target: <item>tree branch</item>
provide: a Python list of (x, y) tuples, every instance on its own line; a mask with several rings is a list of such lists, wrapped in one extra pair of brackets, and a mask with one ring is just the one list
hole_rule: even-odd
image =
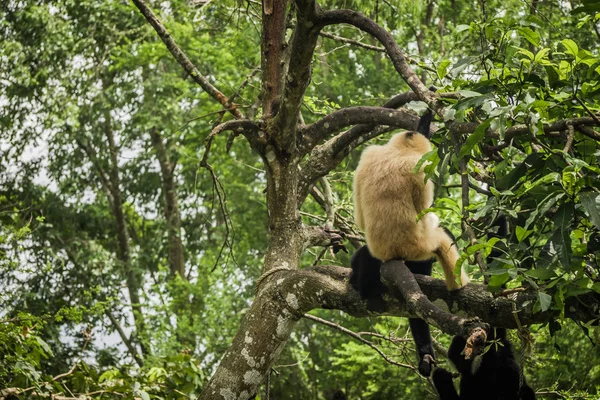
[(361, 335), (337, 324), (331, 322), (309, 314), (305, 314), (303, 317), (311, 320), (330, 327), (335, 329), (345, 334), (370, 347), (374, 350), (387, 362), (393, 365), (401, 367), (410, 369), (416, 372), (417, 368), (412, 365), (400, 363), (392, 359), (388, 356), (377, 346), (372, 342), (363, 338)]
[(432, 110), (439, 112), (443, 106), (437, 100), (437, 96), (428, 90), (428, 89), (410, 67), (404, 54), (390, 33), (382, 27), (369, 18), (358, 12), (351, 10), (332, 10), (324, 12), (320, 19), (321, 24), (328, 25), (344, 23), (352, 25), (362, 30), (376, 38), (384, 47), (396, 70), (418, 96), (420, 100), (424, 101)]
[[(568, 126), (571, 125), (576, 129), (581, 131), (581, 127), (597, 125), (594, 119), (590, 117), (578, 117), (576, 118), (568, 119), (556, 121), (548, 124), (544, 124), (543, 127), (544, 133), (558, 132), (563, 131), (568, 131)], [(463, 123), (453, 123), (450, 129), (452, 134), (464, 134), (473, 133), (480, 124), (478, 123), (467, 122)], [(529, 134), (530, 130), (528, 125), (516, 125), (509, 128), (505, 131), (504, 139), (507, 143), (516, 136), (525, 134)], [(498, 139), (500, 136), (497, 130), (489, 129), (486, 132), (486, 137)], [(592, 139), (600, 141), (600, 134), (591, 134), (590, 136)]]
[(198, 85), (212, 97), (216, 100), (229, 112), (235, 117), (239, 119), (244, 118), (243, 114), (237, 109), (235, 105), (231, 105), (228, 98), (207, 80), (199, 71), (192, 62), (176, 43), (168, 31), (148, 6), (144, 0), (133, 0), (133, 2), (157, 33), (173, 56)]
[[(323, 138), (330, 134), (338, 131), (345, 127), (357, 124), (386, 125), (409, 130), (414, 128), (414, 124), (415, 116), (405, 111), (383, 107), (361, 106), (345, 108), (335, 111), (316, 122), (300, 130), (300, 133), (305, 141), (307, 146), (311, 148)], [(346, 140), (352, 140), (356, 134), (358, 129), (347, 135)]]
[(393, 260), (383, 264), (381, 268), (381, 277), (393, 283), (405, 300), (407, 310), (412, 314), (439, 328), (444, 332), (465, 337), (469, 337), (475, 329), (483, 329), (488, 330), (489, 326), (481, 323), (477, 320), (461, 317), (444, 311), (433, 304), (421, 290), (414, 276), (402, 261)]
[(289, 67), (285, 79), (285, 85), (279, 111), (272, 126), (277, 127), (273, 132), (278, 143), (279, 149), (289, 153), (295, 152), (296, 144), (295, 130), (298, 122), (298, 117), (302, 100), (306, 89), (310, 81), (312, 57), (322, 27), (316, 23), (317, 19), (318, 7), (314, 0), (295, 0), (296, 8), (297, 22), (291, 39)]
[(139, 365), (137, 366), (143, 367), (143, 358), (138, 352), (134, 344), (129, 339), (126, 334), (123, 330), (119, 322), (110, 310), (105, 310), (105, 314), (107, 315), (113, 326), (119, 335), (121, 339), (126, 346), (129, 352), (135, 361)]
[(276, 107), (277, 99), (280, 99), (283, 89), (283, 83), (285, 75), (285, 50), (286, 46), (285, 39), (285, 32), (287, 0), (283, 0), (277, 1), (269, 0), (263, 2), (262, 7), (261, 57), (261, 64), (263, 88), (262, 102), (263, 106), (263, 115), (267, 116), (271, 116), (277, 112)]
[[(323, 266), (294, 270), (282, 266), (263, 280), (260, 292), (247, 312), (229, 350), (222, 359), (220, 366), (200, 395), (201, 400), (222, 398), (221, 389), (233, 397), (247, 399), (258, 390), (288, 339), (296, 322), (312, 309), (319, 308), (340, 310), (357, 317), (374, 316), (367, 308), (367, 302), (360, 299), (359, 294), (349, 285), (350, 268)], [(409, 276), (418, 283), (423, 294), (417, 298), (409, 295), (419, 288), (410, 287), (405, 293), (411, 298), (411, 305), (420, 315), (411, 312), (397, 285), (390, 285), (384, 297), (387, 307), (384, 314), (407, 317), (423, 316), (432, 321), (431, 315), (427, 314), (426, 297), (438, 307), (455, 312), (459, 309), (468, 315), (477, 316), (494, 327), (517, 328), (517, 323), (512, 309), (516, 305), (519, 321), (524, 325), (547, 322), (558, 317), (558, 311), (532, 312), (538, 294), (534, 289), (514, 294), (512, 299), (493, 297), (484, 286), (471, 284), (455, 292), (448, 292), (444, 281), (425, 276), (413, 275), (405, 268)], [(585, 322), (598, 318), (596, 308), (600, 303), (600, 295), (592, 293), (567, 299), (565, 309), (569, 317)], [(436, 311), (436, 316), (441, 313), (438, 324), (446, 329), (459, 334), (467, 324), (461, 325), (462, 319), (449, 313)], [(391, 266), (398, 261), (385, 264)], [(238, 355), (243, 351), (244, 357)]]

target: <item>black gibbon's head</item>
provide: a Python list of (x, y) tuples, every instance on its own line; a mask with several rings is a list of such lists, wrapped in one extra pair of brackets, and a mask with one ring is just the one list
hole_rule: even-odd
[(432, 150), (430, 141), (421, 133), (414, 131), (405, 131), (407, 132), (402, 132), (395, 135), (390, 139), (389, 144), (402, 153), (402, 155), (418, 154), (422, 155)]

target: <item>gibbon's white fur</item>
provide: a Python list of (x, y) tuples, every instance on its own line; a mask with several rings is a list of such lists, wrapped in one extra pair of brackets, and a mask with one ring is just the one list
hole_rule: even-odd
[(453, 271), (459, 256), (453, 241), (439, 225), (439, 218), (434, 213), (427, 213), (417, 221), (417, 215), (433, 204), (433, 182), (425, 180), (423, 171), (413, 172), (414, 168), (423, 155), (432, 150), (430, 142), (425, 136), (416, 132), (404, 132), (394, 135), (386, 145), (372, 145), (364, 150), (354, 176), (354, 204), (356, 223), (365, 232), (367, 245), (372, 255), (383, 261), (394, 259), (417, 261), (427, 260), (436, 257), (443, 267), (447, 288), (452, 291), (469, 283), (469, 278), (465, 272), (461, 271), (461, 285), (457, 284)]

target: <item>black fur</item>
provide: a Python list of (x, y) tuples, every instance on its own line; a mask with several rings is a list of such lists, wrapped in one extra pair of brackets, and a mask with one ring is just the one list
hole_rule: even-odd
[(520, 372), (520, 367), (515, 359), (512, 347), (506, 336), (506, 329), (496, 328), (488, 338), (487, 352), (472, 359), (467, 360), (462, 353), (466, 343), (466, 339), (458, 335), (454, 337), (448, 352), (448, 357), (461, 375), (460, 386), (460, 396), (456, 391), (452, 381), (452, 374), (443, 368), (437, 368), (433, 373), (433, 382), (441, 400), (474, 400), (478, 399), (495, 400), (532, 400), (536, 399), (535, 393), (532, 388), (528, 386), (524, 380), (522, 386), (519, 386)]
[[(488, 338), (487, 351), (473, 360), (467, 360), (462, 353), (466, 343), (466, 339), (458, 335), (454, 337), (448, 352), (448, 358), (454, 364), (461, 375), (460, 386), (460, 396), (456, 391), (452, 379), (452, 374), (443, 368), (437, 368), (433, 374), (433, 382), (441, 400), (473, 400), (477, 399), (496, 400), (535, 400), (536, 396), (532, 388), (527, 385), (524, 378), (522, 386), (519, 386), (520, 375), (521, 371), (519, 363), (515, 359), (512, 344), (507, 340), (506, 329), (496, 328)], [(508, 236), (508, 222), (505, 216), (501, 215), (493, 222), (493, 227), (497, 227), (497, 231), (488, 233), (489, 237), (503, 238)], [(487, 259), (488, 266), (496, 256), (501, 256), (502, 252), (494, 248)]]
[[(380, 279), (380, 270), (382, 262), (371, 255), (366, 244), (354, 253), (351, 260), (352, 272), (350, 279), (350, 283), (359, 293), (362, 299), (366, 299), (370, 310), (382, 312), (387, 308), (381, 296), (385, 289)], [(433, 348), (429, 326), (424, 320), (416, 318), (409, 318), (409, 324), (416, 348), (419, 362), (419, 371), (422, 375), (427, 377), (431, 375), (432, 364), (435, 359), (435, 354)], [(406, 261), (405, 264), (411, 272), (424, 275), (431, 276), (434, 259), (425, 261)]]
[[(366, 245), (356, 251), (351, 258), (352, 274), (350, 278), (350, 283), (359, 293), (362, 298), (367, 300), (369, 309), (375, 311), (385, 311), (386, 307), (381, 295), (385, 291), (380, 279), (380, 270), (382, 262), (371, 255)], [(430, 330), (429, 326), (424, 320), (416, 318), (409, 318), (409, 324), (418, 355), (419, 365), (419, 372), (426, 377), (431, 376), (432, 365), (435, 359)], [(431, 276), (434, 259), (423, 261), (405, 261), (406, 266), (412, 273)], [(429, 139), (431, 123), (433, 119), (433, 112), (428, 109), (419, 120), (417, 131)], [(455, 240), (454, 236), (444, 228), (451, 238)], [(430, 89), (435, 92), (435, 87)]]

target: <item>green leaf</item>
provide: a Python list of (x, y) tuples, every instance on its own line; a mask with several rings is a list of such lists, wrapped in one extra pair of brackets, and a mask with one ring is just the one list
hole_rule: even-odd
[(595, 226), (600, 229), (600, 194), (593, 192), (586, 192), (584, 193), (580, 193), (579, 196), (580, 201), (583, 206), (590, 221)]
[(552, 302), (552, 296), (542, 292), (538, 292), (538, 298), (541, 308), (542, 311), (545, 311), (549, 309)]
[(535, 57), (534, 58), (534, 54), (530, 51), (526, 49), (522, 48), (518, 48), (518, 49), (517, 53), (525, 55), (528, 59), (533, 61)]
[(533, 269), (525, 271), (524, 274), (530, 277), (537, 278), (535, 279), (547, 280), (556, 277), (556, 273), (552, 270), (545, 268), (541, 268), (537, 269)]
[(519, 243), (520, 243), (527, 237), (534, 232), (532, 231), (534, 230), (527, 230), (520, 226), (517, 226), (516, 229), (516, 236)]
[(540, 50), (539, 50), (535, 56), (534, 61), (534, 62), (539, 63), (544, 60), (548, 59), (548, 54), (550, 51), (550, 49), (548, 48), (544, 48)]
[(451, 61), (446, 59), (446, 60), (441, 61), (437, 69), (438, 78), (441, 79), (445, 78), (448, 72), (448, 67), (451, 63)]
[(510, 277), (508, 273), (504, 271), (504, 273), (496, 275), (491, 276), (491, 277), (488, 284), (488, 288), (492, 291), (498, 291), (505, 283), (509, 281)]
[(572, 254), (570, 233), (571, 229), (571, 224), (573, 217), (573, 203), (568, 202), (560, 206), (554, 218), (554, 233), (552, 237), (552, 241), (558, 253), (560, 261), (565, 269), (569, 269), (571, 265), (571, 256)]
[(579, 49), (577, 45), (573, 40), (569, 39), (565, 39), (561, 41), (561, 44), (565, 47), (565, 51), (566, 53), (571, 55), (574, 57), (576, 57), (579, 51)]
[(464, 31), (472, 29), (470, 25), (460, 24), (461, 25), (457, 25), (454, 31), (455, 33), (459, 33)]
[(482, 124), (478, 126), (474, 133), (471, 134), (467, 139), (465, 143), (462, 147), (459, 153), (459, 160), (468, 154), (470, 154), (474, 146), (481, 142), (485, 136), (485, 133), (492, 121), (492, 119), (488, 119)]
[(522, 27), (517, 29), (520, 35), (535, 47), (539, 47), (540, 36), (539, 34), (528, 27)]

